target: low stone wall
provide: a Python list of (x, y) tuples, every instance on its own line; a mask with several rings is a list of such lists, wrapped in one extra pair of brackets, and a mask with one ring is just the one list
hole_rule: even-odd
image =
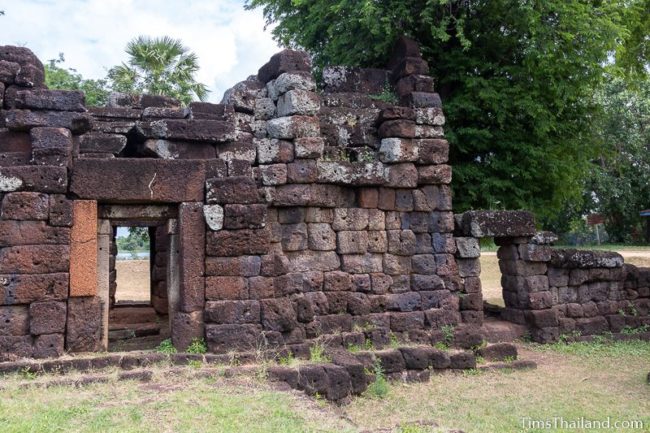
[[(493, 237), (499, 248), (497, 253), (502, 277), (503, 296), (506, 308), (500, 313), (503, 319), (527, 326), (532, 338), (540, 343), (556, 341), (562, 336), (569, 338), (607, 333), (640, 333), (650, 329), (650, 269), (625, 264), (621, 255), (613, 252), (555, 249), (550, 245), (556, 238), (550, 233), (535, 233), (533, 216), (525, 212), (501, 212), (481, 211), (467, 213), (457, 217), (457, 230), (467, 237), (459, 237), (455, 241), (475, 247), (481, 237)], [(461, 276), (468, 275), (464, 263), (470, 259), (471, 279), (478, 273), (476, 266), (477, 258), (458, 258)], [(478, 256), (475, 248), (461, 247), (457, 253), (463, 257)]]

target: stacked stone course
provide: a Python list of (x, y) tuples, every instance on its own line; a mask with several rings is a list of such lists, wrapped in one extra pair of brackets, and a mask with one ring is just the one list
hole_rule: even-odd
[[(96, 351), (106, 348), (107, 312), (115, 305), (115, 225), (149, 225), (152, 238), (152, 305), (159, 314), (169, 313), (173, 343), (183, 350), (196, 338), (205, 339), (211, 352), (286, 346), (303, 355), (314, 338), (335, 346), (363, 345), (368, 339), (379, 348), (394, 337), (426, 344), (442, 341), (452, 328), (456, 344), (465, 348), (480, 345), (483, 317), (478, 238), (490, 235), (500, 239), (507, 319), (528, 325), (538, 340), (548, 340), (574, 327), (588, 333), (605, 327), (592, 317), (605, 317), (611, 330), (622, 324), (611, 310), (626, 301), (634, 306), (638, 319), (625, 317), (625, 326), (646, 323), (648, 294), (645, 272), (615, 262), (584, 262), (534, 243), (534, 223), (528, 214), (472, 213), (456, 219), (452, 212), (449, 146), (443, 135), (444, 115), (425, 62), (413, 41), (401, 38), (386, 69), (332, 67), (323, 69), (323, 89), (317, 89), (308, 54), (288, 49), (277, 54), (254, 75), (227, 91), (221, 104), (195, 102), (186, 107), (165, 96), (112, 94), (106, 107), (85, 107), (82, 93), (45, 89), (41, 63), (26, 48), (0, 47), (1, 116), (0, 131), (0, 356), (56, 357), (67, 351)], [(548, 280), (568, 272), (570, 282), (551, 286)], [(588, 278), (578, 283), (576, 277), (587, 268)], [(606, 300), (599, 293), (605, 285), (609, 290)], [(566, 291), (579, 293), (575, 301)]]

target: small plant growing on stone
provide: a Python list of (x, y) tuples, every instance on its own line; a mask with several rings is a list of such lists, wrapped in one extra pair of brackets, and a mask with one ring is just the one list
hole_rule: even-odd
[(374, 380), (368, 387), (366, 393), (369, 396), (373, 398), (383, 398), (388, 394), (389, 390), (389, 384), (385, 376), (383, 369), (379, 360), (375, 360), (373, 367), (372, 374), (374, 374)]
[(207, 353), (207, 345), (204, 340), (205, 339), (199, 338), (194, 338), (189, 346), (187, 350), (187, 353), (198, 354), (203, 354)]
[(507, 356), (504, 358), (504, 362), (507, 363), (511, 363), (515, 361), (515, 357), (513, 356)]
[(285, 366), (291, 366), (295, 364), (296, 360), (292, 352), (288, 352), (286, 355), (279, 357), (278, 362), (278, 364)]
[(394, 333), (391, 332), (389, 335), (389, 344), (391, 348), (395, 349), (399, 348), (400, 344), (400, 343), (397, 337)]
[(441, 327), (441, 331), (443, 335), (444, 340), (449, 346), (453, 341), (454, 337), (454, 333), (455, 327), (452, 325), (445, 325)]
[(476, 356), (476, 363), (479, 364), (484, 364), (486, 361), (484, 357), (480, 356)]
[(446, 351), (449, 349), (449, 345), (447, 343), (440, 341), (442, 342), (436, 342), (433, 347), (439, 350)]
[(176, 349), (173, 345), (171, 339), (166, 339), (162, 341), (161, 342), (156, 349), (156, 351), (161, 353), (168, 354), (172, 354), (177, 353)]
[(312, 362), (321, 363), (329, 362), (330, 358), (326, 355), (325, 351), (326, 351), (325, 347), (322, 343), (318, 342), (310, 347), (310, 359)]
[(393, 91), (389, 83), (387, 81), (383, 87), (382, 91), (380, 93), (367, 95), (372, 99), (388, 103), (395, 104), (398, 102), (397, 97)]
[(198, 360), (190, 360), (188, 363), (189, 366), (193, 368), (198, 369), (202, 367), (203, 365), (204, 364), (200, 361)]

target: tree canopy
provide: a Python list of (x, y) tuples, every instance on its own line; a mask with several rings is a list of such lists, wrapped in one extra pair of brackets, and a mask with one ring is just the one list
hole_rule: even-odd
[(145, 36), (139, 36), (128, 43), (126, 51), (129, 56), (128, 61), (110, 69), (108, 73), (108, 77), (114, 90), (131, 93), (144, 93), (171, 96), (187, 104), (194, 99), (205, 100), (209, 92), (206, 86), (196, 81), (195, 74), (199, 70), (198, 57), (182, 44), (180, 40), (168, 37), (152, 38)]
[(84, 79), (75, 69), (62, 67), (65, 60), (63, 53), (60, 53), (58, 59), (51, 59), (45, 66), (45, 76), (46, 84), (50, 89), (73, 90), (80, 90), (85, 93), (86, 103), (89, 106), (101, 106), (105, 105), (110, 91), (106, 79), (95, 80), (91, 79)]
[[(513, 2), (504, 0), (389, 0), (378, 2), (367, 0), (248, 0), (247, 8), (262, 7), (268, 24), (276, 24), (272, 32), (278, 41), (287, 46), (304, 48), (313, 54), (316, 63), (370, 66), (384, 66), (396, 38), (404, 33), (418, 41), (435, 78), (447, 117), (447, 136), (451, 145), (451, 162), (454, 167), (454, 205), (458, 211), (474, 208), (529, 208), (543, 218), (552, 217), (569, 202), (581, 198), (592, 160), (601, 153), (594, 122), (601, 112), (593, 91), (603, 82), (605, 64), (617, 53), (628, 58), (646, 55), (632, 40), (634, 32), (625, 26), (629, 22), (643, 29), (642, 3), (649, 0), (554, 0)], [(628, 50), (620, 51), (626, 42)]]

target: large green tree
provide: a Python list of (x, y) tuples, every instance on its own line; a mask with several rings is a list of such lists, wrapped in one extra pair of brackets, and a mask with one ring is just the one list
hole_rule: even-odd
[(381, 66), (385, 63), (398, 36), (405, 34), (418, 41), (435, 77), (447, 116), (447, 136), (451, 144), (451, 162), (454, 166), (454, 199), (456, 209), (485, 208), (529, 208), (543, 218), (553, 216), (570, 201), (580, 199), (590, 162), (599, 151), (595, 145), (593, 121), (600, 108), (592, 95), (602, 80), (604, 65), (630, 33), (624, 26), (623, 16), (637, 14), (629, 5), (639, 1), (609, 0), (387, 0), (379, 2), (370, 0), (248, 0), (247, 7), (262, 7), (268, 24), (276, 24), (272, 33), (283, 45), (306, 48), (318, 64)]
[(57, 59), (51, 59), (45, 66), (45, 78), (46, 84), (50, 89), (73, 90), (80, 90), (85, 93), (86, 105), (91, 106), (102, 106), (106, 104), (108, 95), (110, 91), (106, 79), (95, 80), (91, 79), (85, 79), (74, 68), (64, 68), (63, 64), (65, 60), (62, 52)]
[(603, 86), (597, 95), (604, 108), (602, 119), (596, 128), (603, 143), (603, 152), (594, 162), (594, 167), (591, 173), (587, 197), (591, 202), (591, 209), (604, 215), (606, 219), (605, 224), (611, 240), (617, 242), (637, 242), (644, 239), (643, 221), (639, 214), (639, 210), (650, 209), (650, 80), (646, 79), (640, 80), (632, 85), (617, 77), (611, 77)]
[(140, 36), (129, 42), (125, 50), (129, 56), (128, 61), (110, 69), (108, 75), (112, 88), (117, 91), (171, 96), (187, 104), (195, 99), (205, 100), (209, 92), (207, 86), (196, 81), (195, 75), (199, 68), (197, 56), (184, 47), (181, 41), (168, 37), (153, 38), (144, 36)]

